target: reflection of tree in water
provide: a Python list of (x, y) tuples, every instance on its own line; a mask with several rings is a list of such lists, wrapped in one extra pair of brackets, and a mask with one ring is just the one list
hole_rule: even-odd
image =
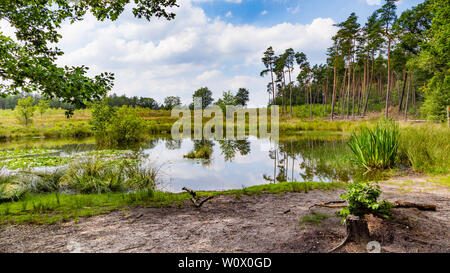
[(246, 139), (242, 140), (231, 140), (225, 139), (223, 140), (219, 140), (220, 147), (224, 156), (225, 161), (232, 161), (239, 150), (240, 155), (245, 155), (249, 154), (251, 150), (250, 146), (250, 142)]
[[(278, 151), (279, 155), (278, 166), (279, 172), (277, 176), (277, 181), (281, 181), (294, 180), (294, 162), (298, 159), (300, 166), (303, 170), (300, 174), (302, 180), (307, 181), (313, 180), (315, 176), (328, 180), (332, 180), (349, 181), (352, 173), (356, 170), (350, 162), (350, 152), (345, 142), (335, 140), (305, 139), (289, 140), (280, 142)], [(273, 159), (273, 151), (268, 155)], [(291, 173), (288, 172), (291, 167)]]
[[(287, 181), (287, 178), (285, 165), (286, 159), (285, 157), (281, 158), (281, 152), (279, 155), (279, 152), (277, 148), (276, 148), (269, 151), (269, 158), (273, 159), (274, 161), (273, 176), (268, 176), (270, 175), (263, 174), (263, 178), (267, 181), (276, 182), (274, 181), (282, 182)], [(278, 170), (278, 175), (277, 173)]]
[(158, 139), (153, 139), (155, 140), (150, 140), (146, 143), (144, 147), (146, 148), (144, 149), (152, 149), (157, 145), (159, 141)]
[(167, 139), (165, 143), (165, 145), (166, 149), (171, 150), (177, 150), (181, 148), (181, 146), (182, 140), (179, 140)]
[[(212, 140), (204, 139), (204, 138), (201, 140), (193, 140), (194, 144), (194, 146), (193, 151), (196, 153), (203, 149), (207, 147), (213, 151), (213, 148), (211, 148), (215, 145), (213, 141)], [(203, 166), (209, 166), (212, 162), (212, 158), (210, 157), (208, 158), (202, 158), (201, 161), (200, 161)]]
[(207, 146), (212, 149), (213, 145), (214, 147), (214, 142), (212, 140), (204, 139), (204, 138), (201, 140), (193, 140), (194, 144), (194, 150), (197, 151), (201, 149), (202, 147)]

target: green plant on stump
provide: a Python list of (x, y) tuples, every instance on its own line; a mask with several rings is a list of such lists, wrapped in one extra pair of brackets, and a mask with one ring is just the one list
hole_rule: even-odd
[(352, 133), (351, 137), (348, 144), (355, 156), (355, 160), (357, 164), (369, 170), (390, 168), (394, 165), (399, 145), (399, 132), (398, 125), (396, 125), (394, 121), (388, 120), (382, 120), (377, 123), (376, 127), (372, 129), (365, 127), (363, 127), (359, 133)]
[(348, 201), (348, 206), (337, 213), (342, 216), (342, 221), (344, 224), (348, 215), (362, 216), (366, 214), (373, 214), (381, 216), (386, 218), (390, 216), (390, 210), (394, 205), (385, 200), (378, 202), (377, 201), (381, 193), (380, 186), (376, 183), (372, 183), (368, 182), (366, 183), (353, 183), (349, 184), (347, 188), (347, 192), (341, 195), (341, 198)]

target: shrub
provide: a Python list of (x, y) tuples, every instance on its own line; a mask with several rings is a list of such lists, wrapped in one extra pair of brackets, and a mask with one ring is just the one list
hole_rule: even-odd
[(20, 122), (27, 126), (32, 123), (32, 118), (34, 114), (35, 108), (33, 105), (34, 101), (35, 100), (31, 97), (27, 97), (27, 98), (20, 99), (18, 100), (18, 104), (16, 105), (15, 110), (17, 114), (17, 116)]
[(351, 137), (348, 144), (355, 156), (355, 160), (357, 164), (369, 170), (378, 169), (384, 169), (392, 167), (394, 165), (399, 144), (399, 130), (394, 121), (380, 120), (373, 129), (366, 127), (362, 127), (359, 133), (352, 133)]
[(143, 140), (147, 127), (145, 121), (139, 118), (137, 110), (131, 107), (126, 106), (116, 109), (112, 108), (102, 101), (102, 102), (93, 105), (92, 110), (92, 118), (90, 123), (95, 134), (97, 143), (101, 145), (112, 147), (124, 147), (135, 144)]
[(183, 156), (186, 158), (192, 158), (190, 159), (196, 158), (209, 159), (213, 151), (211, 147), (207, 145), (203, 145), (196, 149), (192, 150), (192, 151), (185, 155)]
[(347, 192), (341, 195), (341, 198), (348, 201), (349, 205), (337, 213), (343, 217), (342, 222), (345, 223), (346, 217), (350, 214), (358, 216), (362, 216), (366, 214), (374, 214), (386, 217), (390, 216), (390, 210), (393, 206), (392, 204), (385, 200), (378, 202), (377, 201), (381, 193), (379, 185), (370, 182), (364, 183), (353, 183), (349, 184), (347, 188)]
[(126, 146), (134, 144), (139, 142), (143, 140), (146, 130), (146, 124), (144, 120), (140, 119), (135, 109), (127, 106), (123, 106), (117, 110), (107, 125), (106, 129), (105, 142), (110, 146)]

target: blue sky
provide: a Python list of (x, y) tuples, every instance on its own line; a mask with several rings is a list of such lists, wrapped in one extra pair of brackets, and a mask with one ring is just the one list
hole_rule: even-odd
[[(252, 24), (262, 26), (268, 26), (282, 22), (307, 24), (317, 17), (327, 17), (332, 18), (337, 22), (345, 20), (351, 12), (356, 12), (360, 18), (361, 22), (365, 22), (365, 20), (377, 7), (381, 7), (376, 3), (383, 3), (383, 1), (371, 0), (290, 0), (214, 0), (200, 0), (195, 4), (202, 8), (208, 16), (213, 17), (219, 16), (224, 17), (226, 21), (235, 24)], [(400, 12), (424, 1), (414, 0), (403, 0), (399, 2), (398, 11)]]
[[(294, 50), (305, 52), (311, 63), (320, 63), (326, 60), (326, 50), (331, 44), (331, 38), (337, 30), (333, 25), (346, 19), (351, 12), (356, 12), (362, 25), (371, 13), (380, 7), (381, 0), (188, 0), (178, 0), (180, 7), (173, 9), (177, 15), (174, 21), (155, 19), (150, 22), (134, 18), (129, 7), (116, 22), (98, 22), (91, 16), (87, 16), (84, 21), (71, 24), (65, 23), (61, 30), (63, 37), (58, 45), (66, 53), (57, 61), (62, 65), (88, 65), (92, 76), (106, 71), (115, 73), (116, 82), (113, 92), (120, 95), (152, 97), (161, 103), (166, 96), (176, 95), (182, 98), (183, 103), (190, 103), (195, 90), (204, 86), (210, 87), (216, 100), (226, 90), (236, 91), (240, 86), (250, 89), (250, 106), (266, 105), (268, 96), (265, 86), (270, 79), (260, 77), (259, 72), (264, 69), (260, 59), (267, 46), (273, 46), (278, 55), (291, 46)], [(411, 0), (400, 0), (397, 7), (400, 12), (423, 1)], [(0, 20), (0, 30), (8, 34), (12, 31), (6, 22)]]

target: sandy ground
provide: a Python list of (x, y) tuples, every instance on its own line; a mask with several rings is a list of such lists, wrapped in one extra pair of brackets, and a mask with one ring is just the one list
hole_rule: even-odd
[[(188, 204), (181, 208), (138, 208), (125, 211), (117, 211), (110, 214), (81, 219), (77, 223), (69, 222), (60, 224), (35, 226), (27, 225), (0, 227), (0, 252), (299, 252), (326, 252), (340, 243), (345, 236), (345, 227), (340, 224), (340, 218), (333, 215), (337, 209), (325, 208), (313, 208), (314, 211), (332, 215), (319, 226), (307, 223), (300, 223), (301, 217), (312, 213), (308, 208), (315, 203), (338, 200), (343, 190), (329, 191), (314, 190), (307, 193), (291, 193), (275, 195), (243, 196), (239, 198), (232, 196), (223, 196), (213, 199), (198, 210)], [(391, 201), (400, 200), (423, 203), (435, 203), (439, 209), (435, 212), (421, 211), (415, 209), (393, 209), (393, 218), (385, 220), (377, 219), (370, 231), (381, 246), (381, 252), (450, 252), (450, 189), (428, 182), (426, 177), (409, 177), (395, 178), (381, 184), (384, 192), (382, 197)], [(366, 252), (366, 247), (358, 246), (349, 243), (338, 252)]]

